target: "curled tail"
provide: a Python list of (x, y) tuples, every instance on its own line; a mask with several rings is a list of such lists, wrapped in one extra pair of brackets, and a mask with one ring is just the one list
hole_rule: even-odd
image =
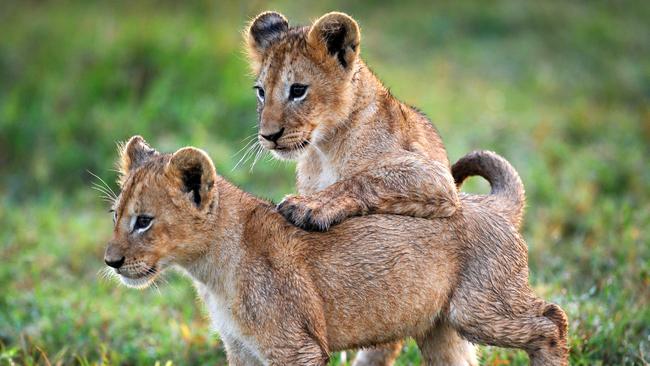
[(523, 217), (525, 202), (525, 193), (522, 181), (514, 168), (507, 160), (495, 153), (490, 151), (474, 151), (464, 156), (455, 163), (452, 167), (452, 172), (456, 185), (460, 188), (464, 180), (469, 177), (477, 175), (482, 177), (490, 183), (491, 187), (491, 193), (489, 197), (494, 197), (495, 199), (487, 201), (493, 206), (495, 210), (502, 212), (519, 230)]

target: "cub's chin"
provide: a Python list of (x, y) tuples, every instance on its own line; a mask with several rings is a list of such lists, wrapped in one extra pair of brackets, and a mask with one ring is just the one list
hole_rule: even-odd
[(275, 150), (271, 150), (272, 155), (277, 159), (280, 160), (297, 160), (304, 153), (304, 149), (295, 149), (291, 150), (281, 149), (273, 149)]
[(276, 159), (283, 160), (296, 160), (300, 158), (308, 149), (309, 143), (305, 142), (294, 148), (277, 148), (270, 150), (272, 154)]
[(144, 277), (136, 278), (131, 278), (120, 275), (119, 276), (121, 283), (130, 288), (143, 289), (148, 287), (154, 282), (156, 275), (148, 275)]
[(144, 274), (137, 276), (127, 276), (123, 274), (117, 273), (121, 283), (129, 288), (142, 289), (146, 288), (152, 284), (158, 276), (159, 272), (158, 270), (153, 269), (148, 271)]

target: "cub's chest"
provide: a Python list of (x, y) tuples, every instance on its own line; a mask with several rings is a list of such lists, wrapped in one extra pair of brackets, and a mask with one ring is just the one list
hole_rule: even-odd
[(317, 175), (317, 178), (315, 183), (318, 191), (322, 190), (326, 188), (339, 180), (339, 176), (338, 172), (334, 167), (329, 161), (323, 161), (321, 164), (320, 174)]
[(329, 157), (322, 153), (312, 153), (304, 160), (299, 162), (297, 176), (299, 194), (312, 194), (322, 190), (335, 183), (341, 179), (338, 168), (335, 163)]
[(236, 320), (233, 316), (231, 304), (221, 297), (214, 294), (202, 285), (196, 285), (198, 294), (204, 301), (210, 317), (212, 329), (217, 332), (224, 341), (236, 343), (242, 347), (244, 351), (258, 360), (265, 365), (265, 359), (256, 340), (251, 337), (244, 334)]

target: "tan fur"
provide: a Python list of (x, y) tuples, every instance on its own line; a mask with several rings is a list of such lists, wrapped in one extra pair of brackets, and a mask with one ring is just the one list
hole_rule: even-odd
[[(387, 343), (411, 336), (415, 337), (427, 364), (436, 362), (437, 333), (441, 322), (468, 339), (478, 343), (520, 348), (528, 351), (533, 365), (567, 365), (566, 317), (559, 307), (536, 297), (529, 288), (526, 246), (516, 229), (505, 216), (494, 214), (483, 204), (487, 196), (461, 195), (462, 205), (453, 217), (429, 219), (392, 215), (371, 215), (347, 220), (324, 233), (305, 232), (286, 222), (272, 205), (248, 195), (217, 176), (212, 163), (205, 153), (195, 148), (184, 148), (173, 154), (142, 154), (150, 149), (140, 137), (135, 137), (126, 145), (124, 161), (139, 161), (137, 167), (127, 166), (123, 173), (121, 192), (114, 207), (116, 214), (115, 228), (106, 250), (106, 261), (111, 264), (122, 257), (124, 264), (115, 270), (128, 286), (146, 286), (168, 267), (175, 265), (192, 278), (226, 347), (229, 363), (235, 365), (326, 365), (330, 352)], [(153, 217), (148, 231), (140, 232), (133, 229), (134, 218), (143, 215)], [(511, 176), (506, 182), (517, 182)]]
[[(394, 98), (358, 56), (360, 49), (360, 32), (357, 23), (347, 15), (335, 12), (324, 15), (309, 27), (290, 27), (282, 14), (266, 12), (254, 19), (246, 33), (247, 47), (253, 71), (256, 75), (256, 87), (264, 90), (265, 97), (258, 102), (260, 143), (280, 159), (297, 159), (297, 184), (300, 196), (289, 196), (279, 206), (280, 212), (292, 223), (306, 229), (323, 231), (347, 217), (372, 213), (391, 213), (422, 217), (448, 217), (454, 213), (459, 203), (444, 146), (435, 129), (424, 115)], [(290, 91), (293, 84), (308, 85), (304, 99), (292, 100)], [(263, 138), (280, 132), (281, 136), (276, 142)]]

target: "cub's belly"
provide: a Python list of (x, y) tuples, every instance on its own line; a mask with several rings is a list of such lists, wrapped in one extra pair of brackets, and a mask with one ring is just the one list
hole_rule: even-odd
[(413, 302), (408, 298), (403, 298), (400, 302), (385, 298), (369, 299), (362, 301), (356, 306), (347, 306), (335, 305), (328, 309), (327, 324), (328, 343), (332, 351), (371, 346), (389, 342), (424, 333), (433, 326), (440, 316), (445, 303), (444, 298), (441, 294), (433, 294), (431, 299), (418, 298)]
[(326, 294), (324, 310), (327, 325), (328, 343), (332, 350), (348, 349), (352, 347), (369, 346), (388, 342), (423, 333), (434, 325), (448, 303), (455, 277), (449, 267), (432, 265), (428, 268), (409, 268), (413, 271), (400, 271), (385, 273), (375, 272), (371, 269), (359, 276), (348, 272), (346, 278), (340, 277), (336, 283), (336, 274), (325, 278), (321, 283), (327, 290), (320, 292)]

